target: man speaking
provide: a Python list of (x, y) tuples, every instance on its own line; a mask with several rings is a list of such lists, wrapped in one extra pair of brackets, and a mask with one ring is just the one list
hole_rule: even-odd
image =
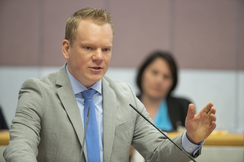
[[(65, 34), (65, 38), (62, 44), (62, 49), (63, 55), (67, 62), (59, 71), (50, 74), (40, 79), (29, 79), (23, 83), (19, 93), (19, 99), (15, 117), (12, 122), (10, 133), (10, 142), (4, 153), (4, 157), (7, 162), (80, 162), (127, 162), (131, 145), (149, 162), (159, 161), (172, 162), (185, 162), (190, 160), (187, 156), (162, 135), (142, 117), (128, 105), (132, 105), (145, 116), (149, 117), (144, 106), (136, 97), (130, 86), (126, 83), (116, 81), (106, 76), (104, 76), (108, 68), (112, 54), (113, 36), (113, 25), (111, 19), (111, 15), (106, 11), (102, 9), (84, 8), (74, 13), (68, 20), (66, 24)], [(215, 109), (212, 103), (208, 103), (198, 114), (195, 115), (195, 106), (190, 103), (187, 117), (185, 122), (186, 132), (172, 140), (194, 158), (200, 154), (203, 142), (211, 133), (215, 129), (216, 125)]]

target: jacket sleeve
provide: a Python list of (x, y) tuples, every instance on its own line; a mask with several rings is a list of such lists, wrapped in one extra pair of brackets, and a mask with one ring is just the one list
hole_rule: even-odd
[(4, 152), (4, 157), (7, 162), (33, 162), (37, 161), (36, 157), (38, 153), (38, 145), (40, 141), (41, 120), (43, 113), (42, 107), (44, 106), (42, 91), (39, 81), (36, 79), (30, 79), (25, 81), (22, 86), (19, 92), (19, 99), (14, 119), (13, 119), (10, 131), (10, 141)]
[[(178, 148), (170, 141), (159, 132), (142, 117), (138, 114), (136, 120), (133, 139), (132, 142), (133, 147), (143, 156), (146, 161), (151, 162), (156, 162), (154, 161), (163, 162), (169, 162), (167, 161), (174, 162), (187, 162), (191, 160)], [(134, 96), (136, 108), (145, 116), (150, 120), (151, 120), (147, 111), (143, 104)], [(180, 135), (172, 139), (182, 150), (182, 135)]]

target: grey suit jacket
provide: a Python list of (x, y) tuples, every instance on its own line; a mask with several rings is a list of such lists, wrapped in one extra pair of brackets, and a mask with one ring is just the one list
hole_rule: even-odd
[[(15, 117), (12, 122), (12, 126), (10, 132), (10, 142), (3, 154), (7, 162), (32, 162), (36, 161), (43, 162), (85, 162), (87, 158), (85, 146), (81, 145), (84, 137), (84, 131), (77, 103), (69, 80), (64, 65), (58, 72), (50, 74), (40, 79), (30, 79), (24, 82), (19, 93), (19, 99)], [(181, 162), (190, 161), (182, 152), (168, 141), (132, 109), (129, 104), (134, 105), (139, 111), (148, 116), (144, 106), (137, 98), (128, 84), (113, 80), (105, 76), (102, 80), (104, 119), (104, 133), (103, 137), (104, 153), (104, 162), (124, 162), (128, 161), (130, 147), (131, 143), (148, 161)], [(177, 144), (181, 146), (181, 135), (173, 139)], [(84, 147), (85, 154), (81, 154), (81, 147)]]

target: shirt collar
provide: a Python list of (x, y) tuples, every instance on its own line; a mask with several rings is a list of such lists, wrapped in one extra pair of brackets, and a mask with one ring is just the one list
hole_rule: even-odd
[[(83, 91), (87, 90), (87, 88), (75, 78), (71, 75), (68, 69), (68, 65), (66, 65), (66, 71), (68, 75), (68, 77), (70, 81), (74, 94), (77, 94)], [(89, 89), (91, 88), (95, 90), (99, 93), (102, 94), (102, 83), (100, 79), (98, 82), (97, 82), (89, 88)]]

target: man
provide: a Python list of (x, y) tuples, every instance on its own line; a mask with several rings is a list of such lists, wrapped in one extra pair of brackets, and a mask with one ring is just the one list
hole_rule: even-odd
[[(147, 161), (169, 161), (173, 162), (184, 161), (189, 161), (189, 158), (185, 155), (168, 140), (163, 137), (160, 133), (134, 111), (128, 104), (134, 105), (143, 114), (148, 117), (148, 114), (143, 105), (136, 97), (128, 84), (113, 80), (108, 77), (104, 76), (108, 68), (112, 52), (113, 34), (113, 26), (111, 20), (110, 14), (103, 10), (89, 8), (85, 8), (76, 12), (68, 20), (66, 25), (65, 38), (62, 45), (62, 51), (67, 63), (58, 71), (40, 79), (29, 79), (23, 85), (19, 93), (19, 102), (10, 132), (10, 143), (4, 153), (5, 161), (18, 161), (31, 162), (35, 161), (46, 162), (65, 162), (70, 161), (74, 162), (78, 161), (99, 162), (119, 162), (128, 161), (130, 148), (131, 144), (140, 152)], [(191, 104), (189, 107), (188, 115), (186, 119), (186, 126), (187, 132), (173, 139), (179, 146), (184, 147), (187, 152), (193, 157), (197, 157), (200, 152), (202, 141), (207, 138), (216, 126), (215, 110), (210, 102), (201, 112), (195, 115), (195, 107)], [(97, 133), (86, 134), (90, 131), (89, 123), (96, 123), (94, 129)], [(91, 99), (87, 99), (85, 93), (89, 91), (94, 91), (94, 95)], [(93, 113), (93, 109), (96, 114), (94, 120), (85, 120)], [(94, 104), (95, 106), (86, 107), (88, 100)], [(87, 142), (94, 134), (94, 138), (89, 142), (94, 142), (95, 144)], [(98, 153), (94, 154), (95, 149)]]

